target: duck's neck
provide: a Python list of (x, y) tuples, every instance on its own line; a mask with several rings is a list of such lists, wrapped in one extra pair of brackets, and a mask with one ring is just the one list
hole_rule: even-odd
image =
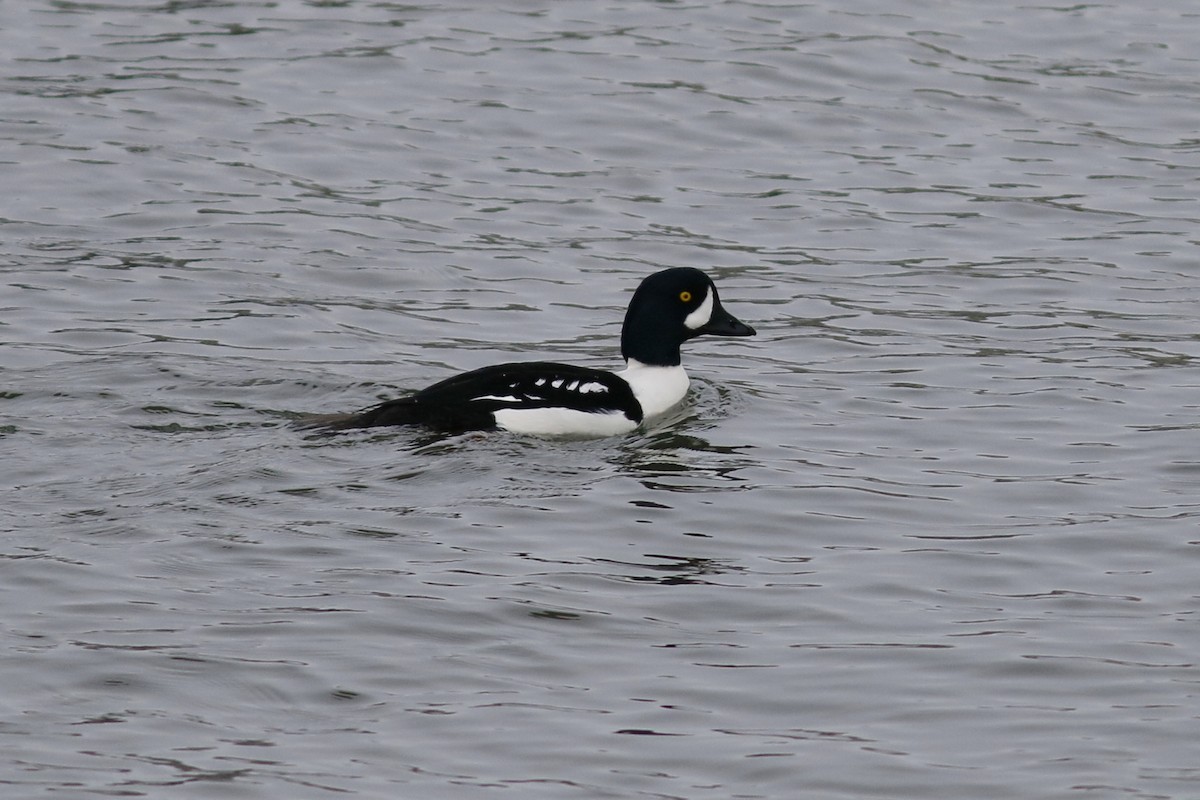
[(661, 314), (657, 314), (636, 296), (627, 311), (622, 327), (621, 350), (623, 358), (628, 362), (636, 361), (648, 366), (674, 367), (681, 364), (680, 346), (683, 338), (679, 335), (678, 324)]

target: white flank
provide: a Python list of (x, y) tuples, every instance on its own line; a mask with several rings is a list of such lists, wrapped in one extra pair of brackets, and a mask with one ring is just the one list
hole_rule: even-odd
[(504, 402), (511, 402), (516, 403), (521, 401), (520, 399), (514, 396), (485, 395), (472, 398), (472, 401), (490, 400)]
[[(663, 413), (683, 399), (689, 387), (689, 379), (682, 366), (673, 366), (667, 367), (646, 365), (634, 359), (629, 359), (627, 368), (615, 374), (629, 383), (642, 408), (644, 417), (650, 417)], [(693, 314), (704, 310), (703, 306)]]
[(698, 308), (685, 317), (684, 322), (685, 326), (691, 330), (695, 330), (704, 326), (710, 321), (712, 315), (714, 303), (713, 292), (706, 290), (706, 295), (704, 300)]
[(539, 435), (549, 435), (608, 436), (633, 431), (637, 425), (620, 412), (594, 413), (559, 407), (534, 409), (500, 409), (493, 412), (498, 426), (512, 432)]

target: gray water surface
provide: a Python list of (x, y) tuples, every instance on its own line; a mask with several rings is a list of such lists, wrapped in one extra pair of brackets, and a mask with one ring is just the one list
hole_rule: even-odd
[[(0, 31), (0, 633), (0, 792), (6, 798), (948, 798), (1194, 798), (1200, 795), (1200, 399), (1200, 208), (1200, 16), (1190, 4), (698, 3), (70, 2), (5, 3)], [(486, 363), (545, 358), (612, 367), (628, 294), (648, 272), (688, 264), (712, 274), (728, 309), (760, 330), (756, 339), (696, 339), (685, 347), (694, 390), (682, 406), (629, 437), (557, 442), (504, 434), (442, 438), (404, 430), (309, 438), (287, 425), (300, 414), (352, 410)]]

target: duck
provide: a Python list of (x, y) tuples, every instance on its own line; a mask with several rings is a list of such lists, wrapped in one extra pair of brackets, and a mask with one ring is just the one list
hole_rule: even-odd
[(714, 283), (702, 270), (685, 266), (657, 271), (643, 279), (630, 300), (623, 322), (620, 344), (625, 367), (620, 372), (548, 361), (505, 363), (476, 369), (442, 380), (412, 394), (387, 401), (358, 412), (312, 416), (299, 425), (330, 433), (388, 426), (413, 426), (444, 433), (497, 430), (542, 436), (602, 437), (627, 433), (678, 404), (688, 392), (690, 381), (681, 363), (681, 344), (700, 335), (747, 337), (757, 332), (724, 309)]

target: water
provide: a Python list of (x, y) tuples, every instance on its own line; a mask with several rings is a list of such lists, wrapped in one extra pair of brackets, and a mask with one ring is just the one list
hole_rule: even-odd
[[(0, 232), (2, 657), (0, 661), (0, 774), (5, 797), (422, 798), (1192, 798), (1199, 795), (1198, 534), (1197, 129), (1199, 17), (1186, 4), (1025, 6), (965, 3), (532, 3), (197, 2), (6, 4), (0, 40)], [(624, 303), (643, 274), (685, 264), (715, 275), (728, 308), (760, 331), (756, 339), (692, 341), (685, 349), (694, 389), (686, 405), (629, 437), (566, 443), (499, 435), (439, 439), (405, 431), (308, 439), (285, 424), (297, 414), (349, 410), (485, 363), (543, 357), (612, 366)]]

